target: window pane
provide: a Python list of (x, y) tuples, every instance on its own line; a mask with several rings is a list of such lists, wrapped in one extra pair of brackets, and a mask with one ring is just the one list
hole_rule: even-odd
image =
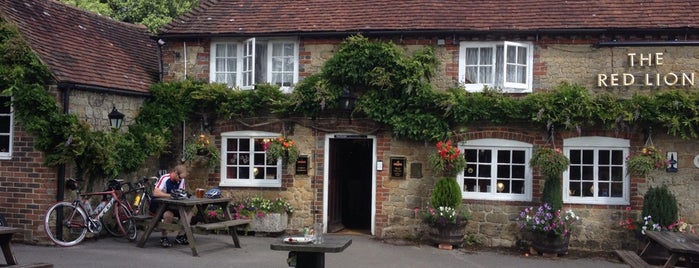
[(258, 41), (255, 46), (256, 51), (255, 52), (255, 74), (254, 81), (256, 84), (265, 83), (269, 82), (266, 80), (267, 75), (267, 66), (268, 62), (267, 61), (268, 57), (267, 48), (267, 43)]
[(466, 48), (465, 63), (467, 65), (477, 65), (479, 62), (479, 48)]
[(589, 164), (587, 165), (594, 164), (594, 151), (592, 150), (584, 150), (583, 153), (583, 164)]
[(9, 134), (11, 129), (10, 122), (11, 121), (9, 116), (0, 116), (0, 133)]
[(10, 144), (10, 137), (7, 135), (3, 135), (1, 136), (0, 137), (0, 152), (7, 153), (5, 152), (9, 152)]
[(623, 151), (621, 150), (613, 150), (612, 153), (611, 160), (611, 164), (616, 165), (623, 165), (624, 163)]
[(605, 150), (600, 150), (598, 153), (599, 161), (597, 162), (601, 165), (609, 165), (610, 163), (610, 152)]
[(11, 98), (9, 97), (0, 97), (0, 114), (5, 114), (9, 115), (11, 112)]

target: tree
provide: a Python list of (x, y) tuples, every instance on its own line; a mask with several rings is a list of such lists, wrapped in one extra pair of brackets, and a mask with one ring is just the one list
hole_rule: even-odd
[(131, 23), (144, 25), (152, 32), (154, 32), (164, 25), (168, 23), (173, 19), (183, 14), (198, 5), (198, 0), (64, 0), (65, 3), (100, 14), (101, 15), (110, 17), (117, 20)]

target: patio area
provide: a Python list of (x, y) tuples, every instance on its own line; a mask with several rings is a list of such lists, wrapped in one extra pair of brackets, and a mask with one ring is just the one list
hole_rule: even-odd
[[(199, 257), (193, 257), (189, 247), (176, 245), (170, 248), (162, 248), (158, 246), (159, 235), (154, 235), (148, 239), (146, 248), (140, 248), (122, 238), (107, 237), (94, 240), (87, 240), (75, 247), (63, 248), (54, 246), (15, 244), (15, 254), (20, 263), (37, 262), (50, 262), (56, 267), (92, 267), (97, 265), (103, 268), (114, 267), (286, 267), (287, 252), (271, 250), (269, 245), (283, 237), (266, 237), (240, 236), (241, 248), (230, 248), (230, 235), (196, 235)], [(604, 256), (587, 256), (581, 258), (574, 254), (565, 257), (549, 258), (538, 256), (526, 256), (512, 252), (498, 252), (485, 249), (475, 251), (463, 249), (453, 250), (441, 250), (433, 246), (395, 243), (387, 243), (362, 234), (346, 234), (352, 241), (352, 245), (342, 252), (326, 254), (326, 267), (394, 267), (398, 268), (411, 267), (535, 267), (539, 268), (552, 267), (560, 268), (565, 267), (629, 267), (616, 260), (611, 260)]]

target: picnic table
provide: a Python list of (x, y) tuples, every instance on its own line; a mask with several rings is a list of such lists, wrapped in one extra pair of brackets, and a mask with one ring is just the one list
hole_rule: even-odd
[[(680, 258), (683, 258), (689, 267), (694, 259), (694, 261), (699, 261), (699, 236), (679, 232), (659, 231), (646, 231), (646, 235), (649, 240), (646, 249), (650, 243), (656, 243), (666, 248), (669, 252), (670, 256), (663, 266), (664, 267), (674, 267)], [(641, 252), (641, 257), (644, 252)]]
[(316, 244), (312, 243), (304, 244), (293, 244), (284, 242), (284, 239), (280, 239), (270, 245), (270, 250), (289, 251), (292, 255), (296, 254), (296, 268), (323, 268), (325, 265), (325, 253), (337, 253), (342, 251), (351, 245), (352, 240), (348, 238), (339, 236), (324, 236), (322, 243)]
[(6, 266), (11, 267), (19, 267), (42, 268), (49, 268), (54, 266), (48, 263), (34, 263), (19, 265), (12, 248), (11, 242), (13, 234), (19, 233), (23, 231), (23, 229), (11, 227), (4, 226), (0, 226), (0, 246), (2, 249), (3, 254), (6, 261)]
[(642, 258), (646, 255), (653, 244), (659, 245), (668, 250), (669, 256), (662, 267), (667, 268), (675, 267), (678, 261), (683, 259), (687, 267), (699, 267), (699, 236), (677, 232), (661, 231), (645, 231), (647, 242), (642, 251), (638, 255), (636, 252), (625, 250), (617, 250), (616, 253), (625, 262), (633, 267), (653, 267)]
[(12, 236), (16, 233), (22, 232), (22, 229), (4, 226), (0, 226), (0, 245), (2, 248), (3, 254), (5, 258), (7, 265), (17, 265), (17, 261), (12, 248), (11, 244)]
[[(229, 234), (232, 238), (236, 248), (240, 248), (240, 244), (237, 232), (236, 227), (242, 225), (249, 224), (251, 220), (233, 220), (228, 209), (228, 205), (231, 200), (230, 198), (220, 198), (216, 199), (202, 198), (191, 198), (178, 200), (167, 198), (154, 199), (161, 204), (153, 217), (150, 221), (137, 245), (139, 247), (144, 247), (146, 242), (155, 228), (161, 225), (161, 228), (170, 229), (174, 231), (184, 230), (188, 240), (193, 256), (199, 256), (196, 247), (196, 241), (193, 235), (192, 228), (197, 228), (205, 230), (224, 229), (228, 229)], [(205, 222), (191, 226), (189, 221), (180, 218), (177, 228), (172, 229), (161, 222), (162, 214), (168, 209), (177, 210), (182, 217), (193, 210), (194, 207), (197, 207), (197, 215)], [(224, 215), (227, 220), (218, 222), (208, 222), (208, 217), (203, 213), (208, 205), (212, 205), (219, 206), (223, 208)]]

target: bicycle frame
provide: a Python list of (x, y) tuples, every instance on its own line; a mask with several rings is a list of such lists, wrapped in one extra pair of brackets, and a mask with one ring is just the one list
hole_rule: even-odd
[[(93, 233), (99, 233), (102, 229), (101, 225), (99, 221), (110, 208), (116, 203), (122, 203), (116, 194), (117, 190), (111, 190), (109, 191), (98, 192), (82, 193), (78, 193), (78, 198), (72, 202), (79, 208), (88, 215), (88, 219), (92, 225), (95, 225), (99, 227), (91, 226), (87, 226), (88, 230)], [(109, 195), (107, 204), (96, 213), (90, 207), (89, 209), (84, 206), (84, 201), (88, 200), (90, 196), (95, 196), (98, 195)], [(71, 215), (72, 218), (76, 215)], [(76, 226), (79, 227), (85, 227), (83, 226)]]

